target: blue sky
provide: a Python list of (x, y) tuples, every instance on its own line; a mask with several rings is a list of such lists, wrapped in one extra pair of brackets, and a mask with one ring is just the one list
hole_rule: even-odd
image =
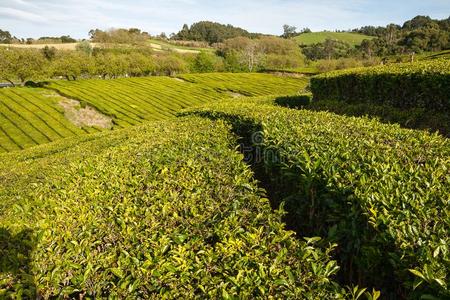
[(450, 0), (283, 0), (142, 0), (130, 1), (108, 0), (0, 0), (0, 29), (7, 30), (19, 37), (59, 36), (65, 34), (78, 38), (86, 38), (89, 30), (93, 28), (103, 29), (125, 27), (136, 27), (154, 34), (162, 32), (169, 33), (178, 31), (185, 22), (189, 24), (201, 20), (208, 20), (240, 26), (250, 31), (275, 34), (281, 34), (283, 24), (290, 24), (299, 28), (308, 27), (315, 31), (354, 28), (366, 25), (385, 25), (391, 23), (401, 24), (405, 21), (419, 14), (441, 19), (450, 17)]

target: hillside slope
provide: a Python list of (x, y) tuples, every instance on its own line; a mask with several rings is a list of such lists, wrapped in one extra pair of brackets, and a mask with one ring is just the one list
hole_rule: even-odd
[(304, 33), (298, 36), (294, 37), (294, 39), (298, 44), (303, 45), (309, 45), (317, 43), (321, 43), (328, 39), (336, 40), (340, 41), (345, 42), (353, 46), (360, 45), (363, 40), (367, 39), (369, 40), (375, 38), (373, 37), (360, 34), (356, 33), (344, 32), (314, 32), (310, 33)]
[(82, 109), (87, 106), (95, 109), (106, 117), (111, 118), (113, 129), (122, 128), (150, 121), (162, 120), (173, 117), (181, 109), (219, 99), (241, 96), (280, 94), (296, 94), (307, 86), (307, 78), (286, 78), (263, 74), (194, 74), (183, 76), (179, 78), (165, 77), (128, 78), (105, 80), (53, 81), (46, 89), (16, 88), (0, 89), (0, 153), (14, 151), (49, 142), (62, 138), (96, 132), (103, 129), (94, 122), (92, 115), (80, 117), (86, 119), (86, 124), (77, 126), (67, 118), (67, 111), (63, 110), (62, 102), (69, 103), (75, 103), (75, 108), (71, 111), (77, 113)]

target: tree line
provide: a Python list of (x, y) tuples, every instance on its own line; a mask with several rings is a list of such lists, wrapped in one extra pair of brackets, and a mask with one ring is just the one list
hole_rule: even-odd
[(76, 80), (80, 78), (113, 78), (129, 76), (173, 75), (179, 73), (225, 72), (252, 72), (267, 69), (294, 68), (304, 64), (303, 58), (295, 42), (275, 37), (263, 37), (256, 39), (238, 37), (225, 41), (216, 52), (210, 51), (203, 51), (199, 53), (154, 52), (149, 46), (136, 45), (132, 47), (128, 45), (121, 46), (116, 44), (112, 46), (92, 47), (90, 43), (86, 41), (78, 43), (75, 51), (71, 50), (58, 50), (53, 47), (46, 47), (40, 50), (36, 49), (0, 47), (0, 80), (6, 81), (12, 84), (19, 82), (23, 84), (30, 80), (44, 80), (52, 78), (63, 78), (69, 80)]
[(203, 21), (192, 24), (190, 27), (186, 24), (184, 24), (182, 29), (177, 33), (171, 36), (171, 39), (178, 40), (205, 41), (210, 44), (221, 43), (228, 39), (239, 37), (255, 38), (261, 36), (261, 34), (251, 33), (244, 29), (230, 25), (231, 24), (226, 25), (215, 22), (206, 21)]
[(402, 25), (390, 24), (384, 27), (366, 26), (358, 29), (354, 29), (353, 32), (372, 36), (375, 38), (365, 40), (359, 45), (355, 47), (343, 42), (329, 39), (324, 42), (306, 46), (302, 46), (302, 53), (310, 60), (329, 59), (357, 57), (363, 58), (384, 57), (398, 55), (413, 54), (425, 52), (440, 51), (450, 49), (450, 18), (442, 20), (434, 20), (429, 17), (423, 16), (418, 16), (406, 22)]

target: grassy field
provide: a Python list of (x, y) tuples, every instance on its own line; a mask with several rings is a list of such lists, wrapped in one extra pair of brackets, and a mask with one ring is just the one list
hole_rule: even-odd
[(317, 43), (321, 43), (328, 39), (336, 40), (340, 41), (345, 42), (353, 46), (360, 45), (363, 40), (368, 39), (372, 39), (375, 37), (360, 34), (356, 33), (342, 32), (314, 32), (302, 34), (294, 38), (299, 44), (305, 45), (309, 45)]
[(249, 96), (279, 94), (295, 94), (305, 88), (307, 84), (307, 79), (284, 78), (265, 74), (198, 74), (181, 76), (178, 78), (166, 77), (129, 78), (106, 80), (53, 81), (46, 89), (16, 88), (0, 89), (0, 152), (7, 152), (26, 148), (74, 135), (79, 135), (100, 131), (98, 127), (84, 126), (80, 128), (72, 124), (66, 117), (60, 102), (67, 98), (79, 101), (82, 106), (87, 105), (112, 118), (114, 129), (140, 124), (146, 121), (155, 121), (170, 118), (182, 109), (223, 98), (231, 98), (244, 95)]

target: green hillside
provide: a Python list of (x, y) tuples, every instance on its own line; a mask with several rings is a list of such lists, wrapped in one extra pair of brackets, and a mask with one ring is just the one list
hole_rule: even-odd
[(304, 33), (294, 38), (300, 45), (309, 45), (317, 43), (321, 43), (328, 39), (336, 40), (340, 41), (345, 42), (353, 46), (360, 45), (363, 40), (368, 39), (372, 39), (375, 37), (360, 34), (356, 33), (344, 32), (314, 32), (310, 33)]
[(172, 116), (181, 109), (194, 105), (221, 98), (230, 98), (235, 93), (248, 96), (276, 94), (284, 93), (289, 94), (298, 92), (305, 88), (307, 83), (306, 79), (283, 78), (265, 74), (240, 74), (215, 73), (209, 74), (179, 75), (179, 78), (163, 77), (129, 78), (108, 80), (55, 81), (48, 87), (57, 91), (64, 96), (88, 103), (107, 115), (112, 116), (116, 127), (125, 127), (138, 124), (144, 121), (161, 120)]
[(91, 132), (97, 132), (98, 130), (94, 128), (80, 128), (71, 123), (64, 115), (62, 107), (58, 105), (59, 97), (47, 90), (41, 89), (17, 88), (10, 88), (6, 89), (0, 89), (0, 152), (7, 152), (26, 148), (68, 137), (75, 136)]
[(96, 132), (103, 129), (96, 126), (76, 126), (65, 117), (66, 113), (61, 105), (61, 101), (74, 100), (79, 101), (79, 109), (87, 105), (96, 109), (103, 114), (112, 118), (113, 129), (122, 128), (143, 123), (143, 122), (161, 120), (173, 117), (179, 110), (223, 98), (277, 94), (296, 94), (307, 86), (307, 79), (286, 78), (265, 74), (197, 74), (180, 76), (180, 78), (164, 77), (130, 78), (104, 80), (54, 81), (44, 89), (20, 88), (0, 89), (0, 152), (8, 152), (50, 142), (62, 138)]

